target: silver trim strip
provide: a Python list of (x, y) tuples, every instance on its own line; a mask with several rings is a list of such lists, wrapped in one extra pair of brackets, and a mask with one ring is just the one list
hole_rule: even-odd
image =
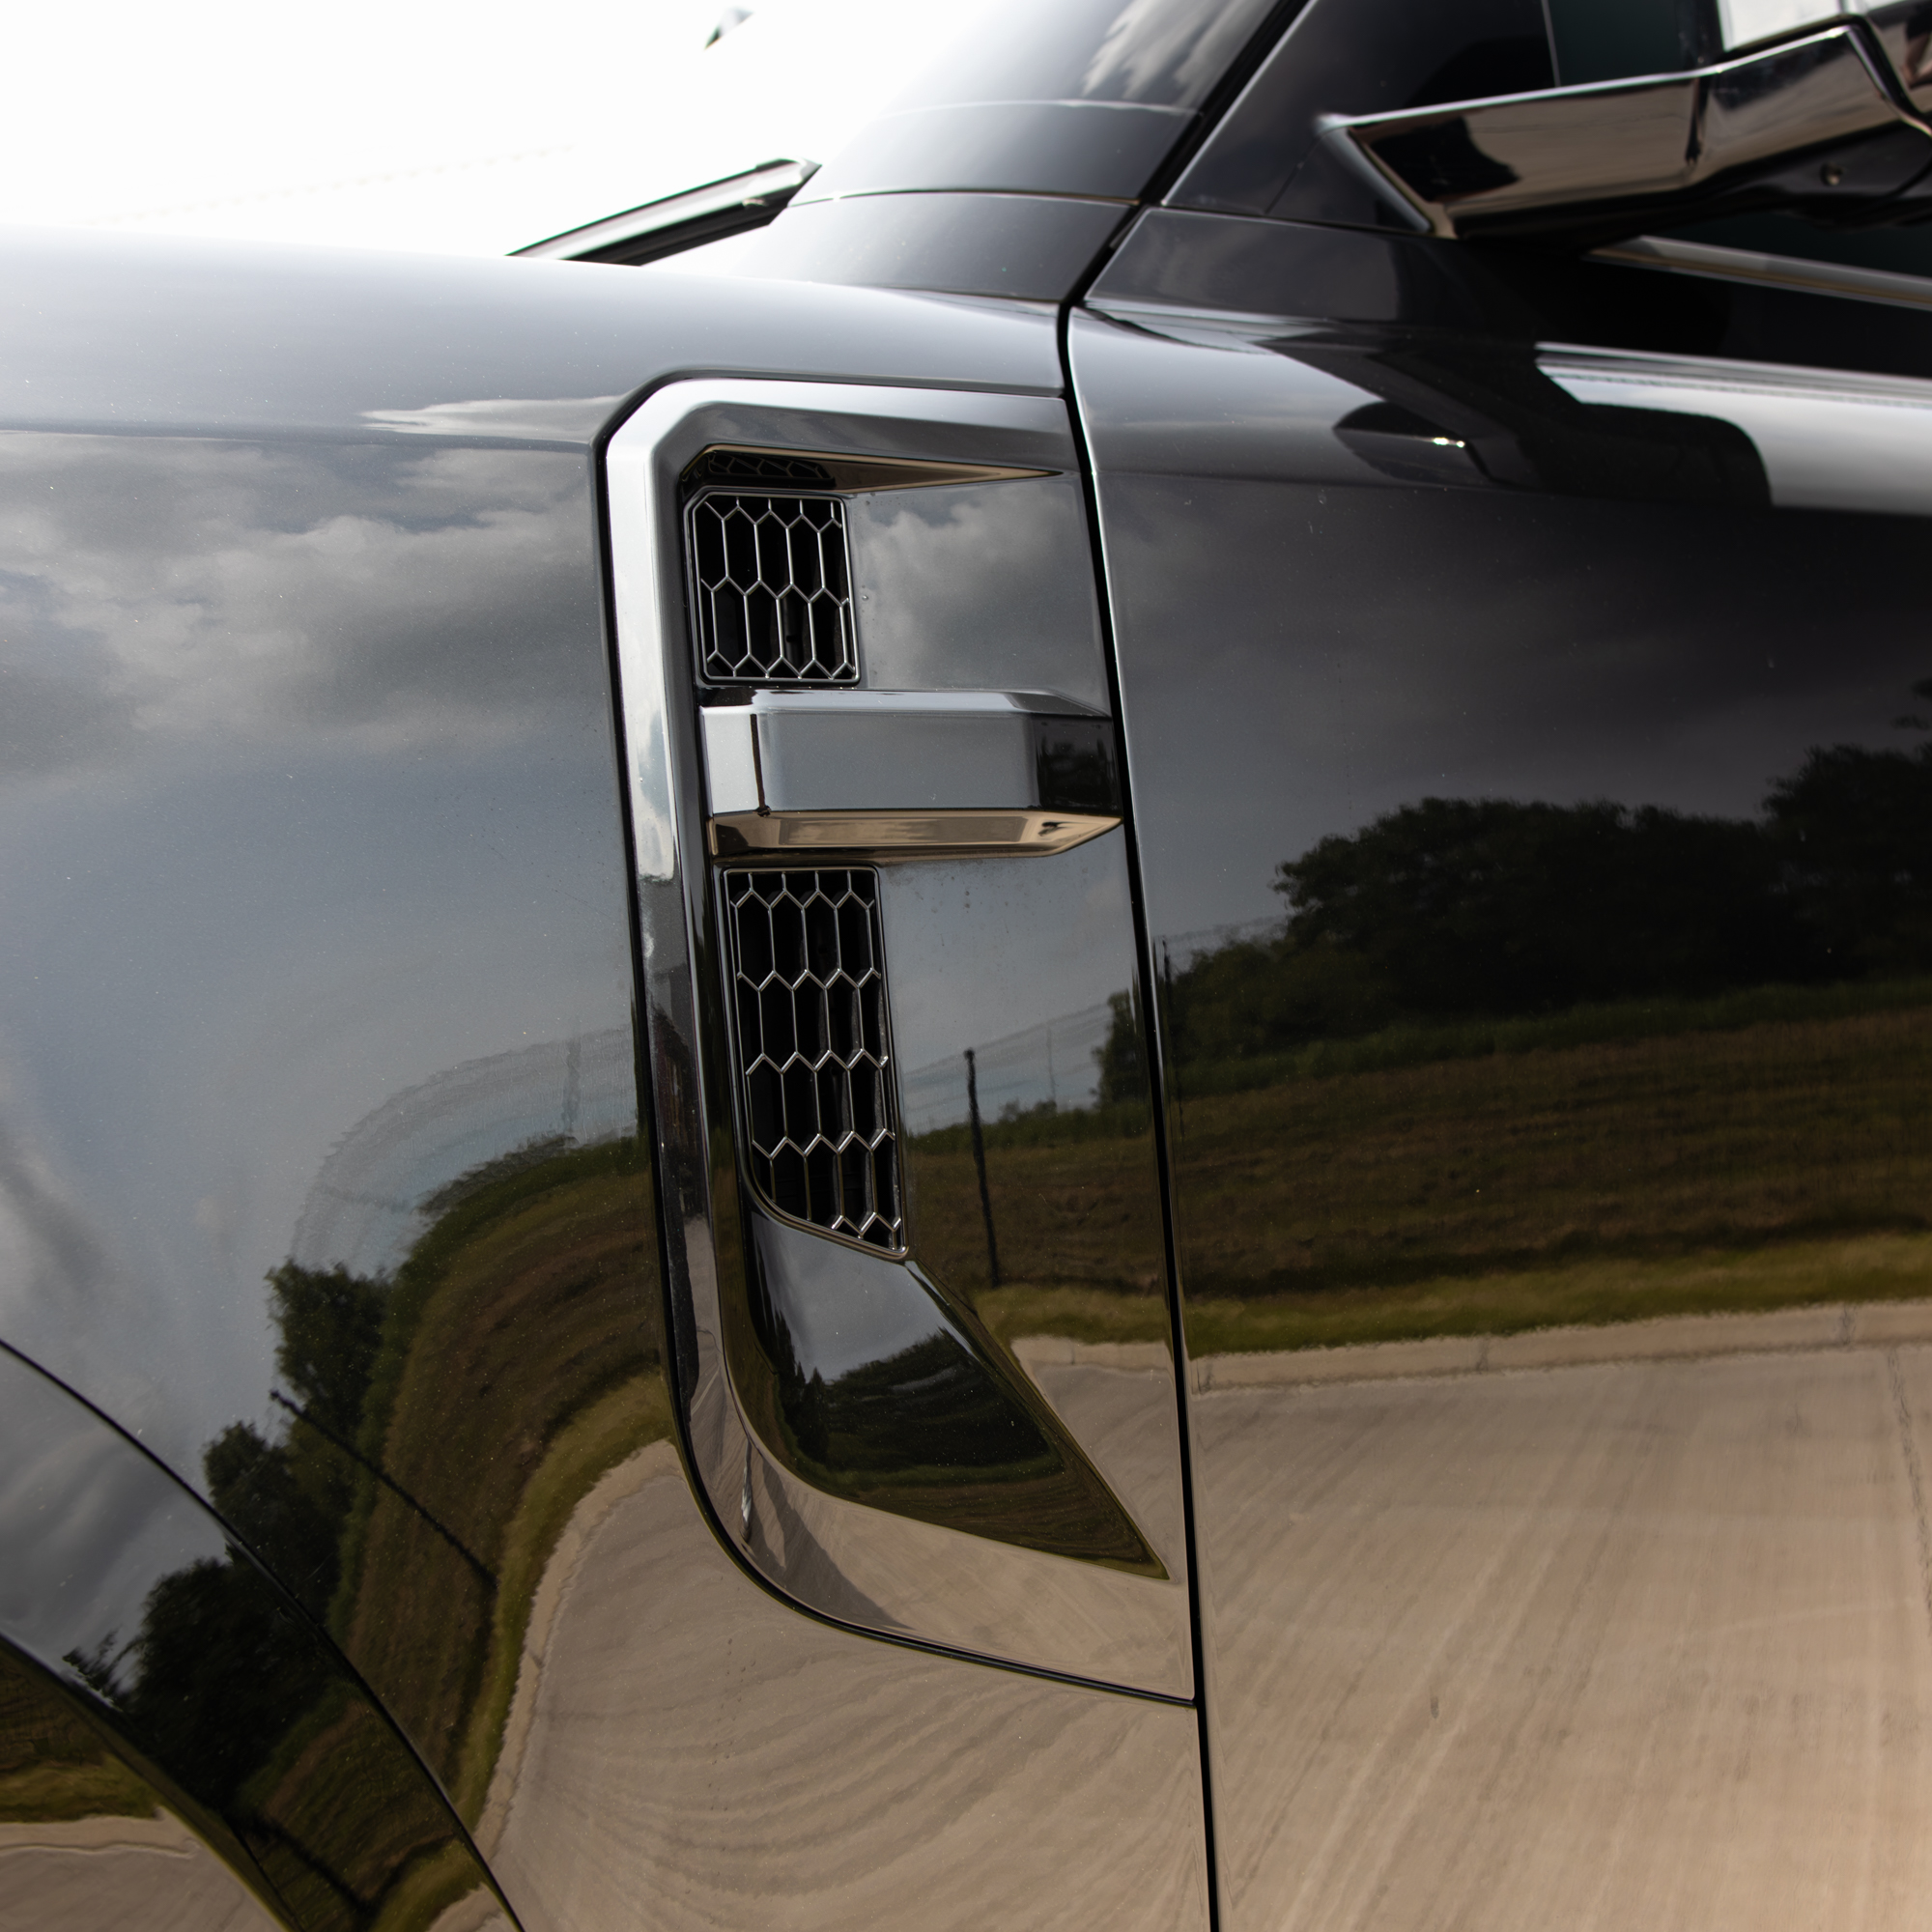
[(974, 857), (1010, 857), (1063, 853), (1120, 825), (1119, 816), (1008, 810), (918, 811), (876, 810), (739, 811), (718, 813), (708, 826), (708, 848), (717, 857), (741, 857), (761, 854), (850, 855), (880, 863)]
[(819, 168), (815, 161), (784, 158), (764, 162), (752, 169), (643, 204), (512, 250), (512, 258), (585, 260), (611, 251), (667, 253), (774, 216)]
[(1592, 251), (1591, 259), (1708, 278), (1783, 288), (1803, 293), (1821, 294), (1919, 308), (1932, 308), (1932, 280), (1893, 271), (1764, 254), (1754, 251), (1658, 237), (1641, 237)]

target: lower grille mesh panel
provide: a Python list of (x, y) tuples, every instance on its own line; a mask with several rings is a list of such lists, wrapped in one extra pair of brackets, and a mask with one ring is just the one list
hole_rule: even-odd
[(888, 1251), (903, 1248), (901, 1193), (875, 875), (870, 869), (784, 870), (728, 869), (723, 876), (742, 1095), (753, 1184), (781, 1214)]

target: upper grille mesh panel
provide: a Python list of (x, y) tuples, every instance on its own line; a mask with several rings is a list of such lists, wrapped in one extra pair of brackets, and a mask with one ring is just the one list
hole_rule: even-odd
[(859, 673), (843, 503), (838, 497), (708, 491), (690, 504), (687, 514), (700, 672), (707, 681), (818, 685), (855, 682)]
[(727, 869), (723, 876), (743, 1095), (753, 1183), (782, 1214), (889, 1251), (903, 1247), (903, 1221), (875, 872), (867, 869), (807, 870)]

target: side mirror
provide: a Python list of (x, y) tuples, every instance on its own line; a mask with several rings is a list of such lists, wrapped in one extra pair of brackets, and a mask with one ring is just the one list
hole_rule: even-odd
[[(1329, 117), (1302, 176), (1351, 175), (1408, 224), (1444, 238), (1559, 237), (1589, 246), (1671, 222), (1762, 209), (1792, 210), (1827, 225), (1868, 225), (1932, 215), (1932, 134), (1879, 41), (1868, 42), (1863, 25), (1848, 23), (1688, 71), (1358, 117)], [(1273, 213), (1294, 215), (1298, 177)]]

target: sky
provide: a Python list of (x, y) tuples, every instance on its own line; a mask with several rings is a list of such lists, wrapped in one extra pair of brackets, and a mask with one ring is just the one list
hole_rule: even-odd
[(427, 0), (337, 0), (327, 10), (198, 0), (171, 9), (112, 0), (94, 8), (25, 8), (9, 21), (10, 107), (0, 126), (0, 221), (492, 255), (771, 157), (825, 159), (972, 17), (972, 0), (759, 0), (708, 47), (713, 30), (746, 11), (747, 0), (552, 0), (544, 7)]

